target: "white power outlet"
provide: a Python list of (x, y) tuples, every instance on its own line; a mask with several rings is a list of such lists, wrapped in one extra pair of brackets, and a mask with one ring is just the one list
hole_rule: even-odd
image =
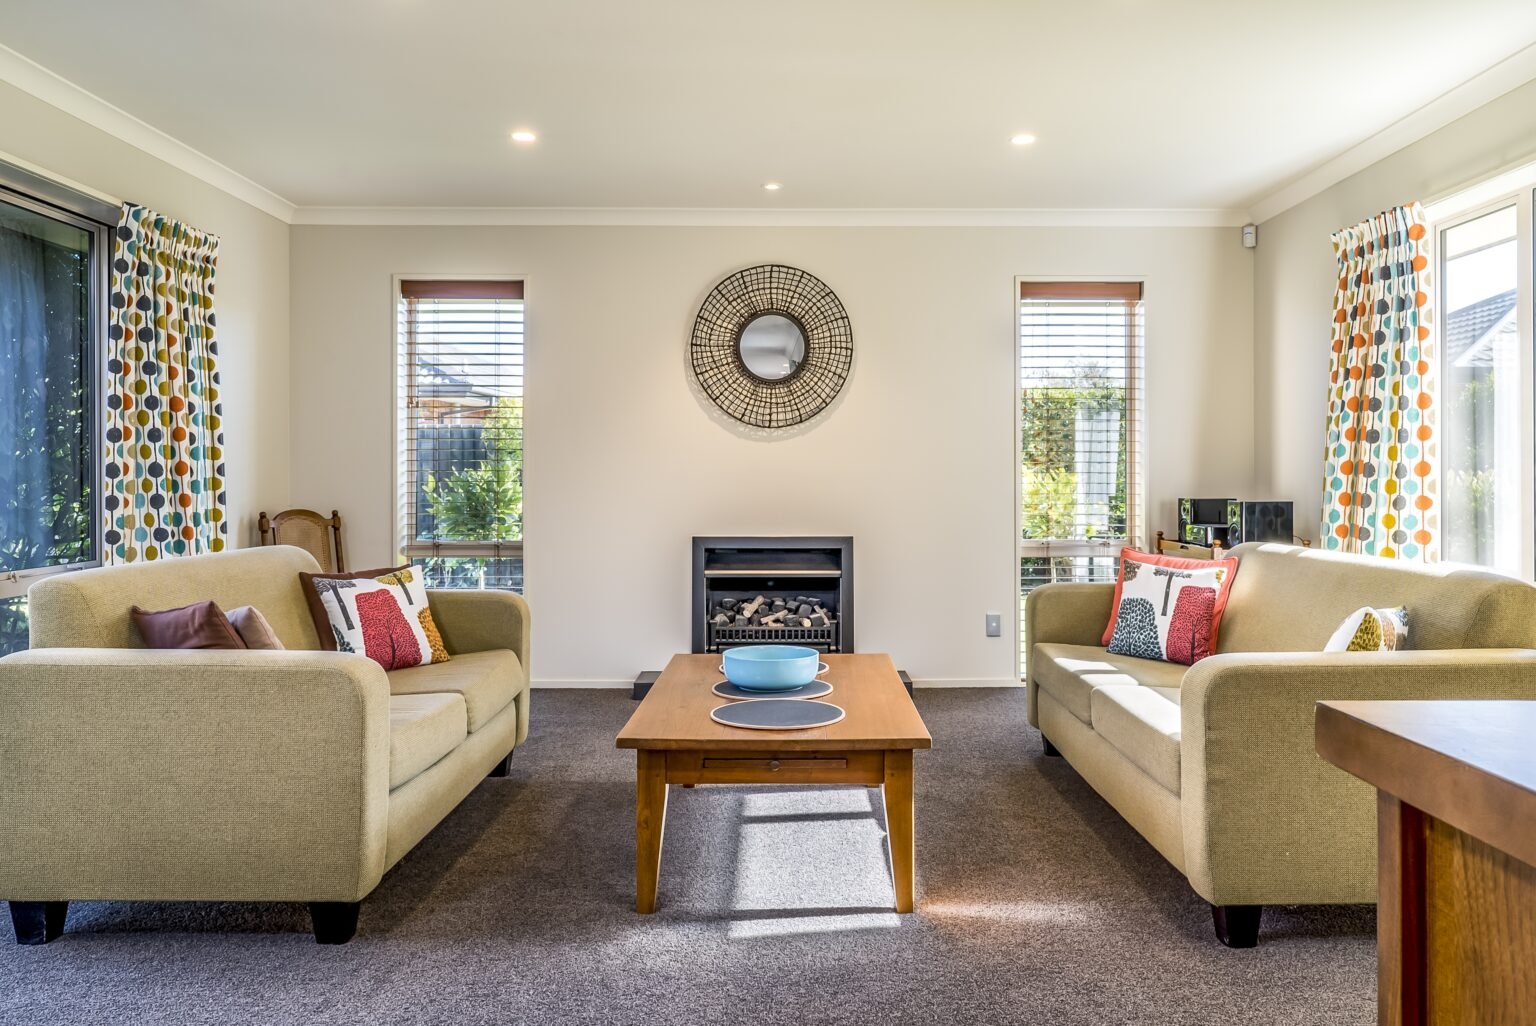
[(985, 619), (987, 637), (1001, 637), (1001, 615), (998, 613), (987, 613)]

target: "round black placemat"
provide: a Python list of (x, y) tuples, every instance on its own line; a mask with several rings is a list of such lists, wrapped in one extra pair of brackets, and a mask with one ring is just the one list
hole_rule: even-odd
[(842, 708), (828, 703), (788, 699), (769, 699), (756, 701), (737, 702), (717, 708), (710, 713), (712, 719), (725, 725), (752, 729), (779, 730), (805, 729), (829, 725), (844, 718), (845, 712)]
[(811, 683), (789, 691), (767, 692), (741, 688), (728, 681), (720, 681), (713, 686), (712, 691), (716, 696), (732, 700), (757, 701), (780, 699), (806, 700), (824, 697), (832, 692), (833, 688), (831, 684), (820, 680), (816, 680)]

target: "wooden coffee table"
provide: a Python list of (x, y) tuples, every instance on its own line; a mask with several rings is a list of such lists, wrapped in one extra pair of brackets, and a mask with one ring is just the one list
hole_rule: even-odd
[(888, 655), (881, 654), (831, 654), (823, 657), (830, 670), (821, 676), (835, 687), (825, 700), (846, 710), (846, 716), (835, 724), (806, 730), (774, 731), (729, 727), (712, 721), (710, 711), (727, 703), (710, 691), (721, 678), (719, 654), (676, 654), (617, 737), (616, 747), (636, 749), (637, 912), (648, 914), (655, 910), (669, 784), (858, 784), (883, 787), (897, 913), (913, 911), (914, 833), (913, 750), (931, 748), (932, 740)]

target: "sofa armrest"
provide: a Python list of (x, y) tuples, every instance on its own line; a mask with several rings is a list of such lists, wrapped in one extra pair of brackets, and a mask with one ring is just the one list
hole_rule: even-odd
[(1315, 748), (1315, 705), (1321, 700), (1465, 699), (1536, 698), (1536, 652), (1517, 648), (1384, 653), (1277, 653), (1216, 655), (1199, 662), (1186, 673), (1181, 691), (1181, 800), (1187, 874), (1196, 890), (1214, 904), (1369, 902), (1375, 896), (1375, 790), (1319, 758)]
[(441, 589), (427, 592), (432, 613), (450, 654), (506, 649), (514, 651), (526, 673), (529, 669), (530, 641), (529, 606), (522, 596), (512, 592), (495, 590)]
[(1041, 586), (1030, 592), (1026, 598), (1024, 634), (1026, 643), (1025, 664), (1025, 680), (1027, 687), (1027, 711), (1030, 724), (1038, 726), (1037, 696), (1031, 672), (1034, 644), (1045, 643), (1100, 646), (1112, 609), (1115, 584), (1111, 583), (1055, 583)]
[(381, 667), (360, 655), (303, 651), (156, 651), (137, 649), (42, 649), (0, 658), (0, 897), (21, 900), (233, 900), (356, 901), (373, 889), (385, 868), (390, 752), (389, 687)]

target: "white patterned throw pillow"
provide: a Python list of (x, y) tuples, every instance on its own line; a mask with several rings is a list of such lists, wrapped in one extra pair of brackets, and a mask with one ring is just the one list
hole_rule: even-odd
[(338, 651), (360, 653), (372, 659), (388, 670), (446, 661), (450, 658), (430, 612), (421, 566), (411, 565), (390, 570), (376, 577), (310, 576), (308, 583), (318, 595)]
[(1190, 665), (1212, 653), (1228, 587), (1236, 568), (1236, 559), (1205, 561), (1156, 556), (1127, 549), (1121, 553), (1121, 572), (1107, 646), (1109, 653)]
[(1348, 615), (1326, 643), (1323, 652), (1359, 652), (1392, 651), (1406, 649), (1409, 628), (1406, 607), (1388, 608), (1362, 607)]

